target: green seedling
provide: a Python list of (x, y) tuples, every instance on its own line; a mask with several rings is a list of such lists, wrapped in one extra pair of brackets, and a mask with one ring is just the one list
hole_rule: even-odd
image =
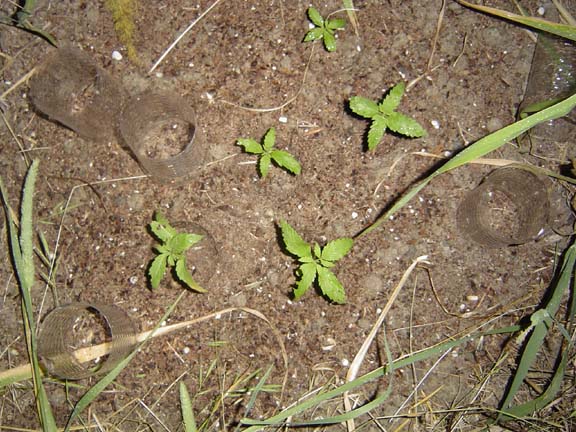
[(264, 178), (268, 173), (272, 161), (289, 172), (296, 175), (300, 174), (301, 170), (301, 165), (293, 155), (286, 151), (280, 150), (274, 148), (275, 142), (275, 128), (270, 128), (264, 136), (262, 145), (251, 138), (241, 138), (237, 140), (237, 144), (243, 147), (245, 152), (259, 155), (258, 167), (261, 177)]
[(336, 50), (336, 44), (335, 31), (338, 30), (344, 29), (345, 25), (345, 20), (341, 18), (336, 18), (332, 19), (328, 18), (324, 19), (315, 7), (309, 7), (307, 10), (308, 17), (315, 27), (309, 30), (305, 36), (303, 41), (306, 42), (323, 39), (324, 45), (327, 51), (332, 52)]
[(161, 243), (157, 244), (154, 248), (158, 254), (152, 261), (149, 267), (148, 274), (150, 278), (150, 282), (153, 289), (157, 288), (169, 268), (174, 269), (174, 273), (176, 278), (190, 288), (198, 292), (207, 292), (193, 278), (186, 265), (186, 251), (203, 239), (202, 235), (191, 233), (180, 233), (170, 225), (168, 221), (161, 212), (157, 211), (153, 221), (148, 225), (154, 235)]
[(295, 271), (299, 279), (296, 284), (293, 294), (296, 301), (310, 288), (316, 279), (321, 292), (332, 301), (336, 303), (343, 304), (346, 300), (344, 288), (340, 282), (331, 270), (335, 263), (346, 255), (354, 244), (352, 238), (340, 238), (332, 241), (322, 248), (316, 242), (313, 246), (305, 242), (297, 232), (285, 221), (281, 221), (280, 225), (283, 241), (287, 251), (296, 256), (301, 266)]
[(368, 149), (372, 151), (381, 141), (383, 136), (387, 129), (397, 133), (411, 138), (422, 137), (426, 135), (425, 129), (415, 120), (407, 116), (396, 111), (399, 105), (405, 90), (405, 84), (402, 82), (393, 87), (390, 91), (379, 104), (369, 99), (359, 96), (355, 96), (350, 99), (349, 105), (351, 110), (356, 114), (372, 121), (368, 134)]

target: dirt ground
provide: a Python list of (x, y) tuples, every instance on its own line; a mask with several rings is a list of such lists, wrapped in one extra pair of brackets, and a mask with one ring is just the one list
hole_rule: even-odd
[[(346, 289), (347, 304), (333, 305), (312, 289), (298, 303), (291, 300), (296, 261), (281, 248), (276, 223), (285, 218), (307, 241), (325, 242), (343, 236), (353, 237), (366, 227), (404, 191), (438, 163), (438, 159), (414, 154), (423, 151), (442, 158), (514, 120), (530, 69), (534, 42), (526, 30), (447, 2), (437, 42), (433, 44), (442, 1), (355, 1), (359, 26), (357, 35), (350, 24), (338, 34), (336, 52), (328, 53), (319, 43), (302, 43), (310, 22), (305, 15), (309, 2), (225, 0), (220, 3), (187, 34), (151, 75), (146, 72), (181, 32), (212, 3), (208, 1), (139, 2), (134, 40), (139, 62), (130, 62), (103, 1), (38, 1), (32, 21), (60, 41), (82, 49), (134, 95), (145, 90), (169, 91), (185, 97), (196, 112), (198, 144), (205, 147), (205, 161), (180, 184), (163, 184), (147, 178), (134, 158), (119, 140), (100, 143), (83, 138), (39, 113), (30, 104), (27, 81), (9, 93), (0, 130), (0, 172), (16, 209), (28, 160), (40, 160), (39, 179), (35, 196), (35, 225), (58, 255), (54, 290), (48, 290), (40, 279), (32, 295), (40, 318), (56, 305), (79, 301), (115, 304), (125, 310), (142, 329), (151, 329), (183, 290), (165, 279), (156, 291), (150, 289), (145, 276), (154, 241), (147, 229), (155, 210), (161, 209), (170, 221), (197, 223), (212, 235), (218, 252), (196, 264), (209, 292), (186, 294), (169, 319), (169, 325), (231, 307), (255, 309), (270, 323), (239, 309), (149, 343), (83, 416), (86, 425), (100, 421), (104, 430), (182, 430), (177, 383), (183, 379), (194, 398), (196, 417), (211, 430), (231, 429), (244, 414), (255, 378), (231, 388), (240, 376), (274, 367), (268, 382), (285, 388), (259, 395), (250, 417), (267, 417), (324, 385), (327, 389), (344, 382), (348, 367), (406, 269), (418, 256), (427, 255), (429, 263), (418, 265), (386, 318), (386, 336), (394, 359), (484, 323), (487, 329), (512, 324), (539, 303), (552, 274), (557, 255), (568, 239), (549, 228), (540, 239), (516, 247), (489, 249), (470, 241), (456, 227), (457, 204), (494, 168), (472, 164), (438, 178), (404, 209), (371, 234), (356, 239), (353, 250), (333, 269)], [(390, 399), (357, 424), (364, 430), (471, 430), (485, 423), (485, 416), (467, 415), (457, 423), (449, 408), (471, 406), (491, 410), (497, 407), (514, 362), (513, 355), (492, 372), (487, 385), (478, 389), (499, 356), (505, 339), (489, 338), (468, 343), (437, 358), (394, 372)], [(403, 99), (399, 109), (425, 126), (428, 136), (412, 140), (388, 133), (374, 152), (366, 151), (367, 121), (350, 113), (348, 99), (358, 94), (378, 101), (396, 82), (417, 80)], [(27, 362), (18, 292), (4, 234), (1, 247), (0, 369)], [(55, 49), (40, 38), (5, 25), (0, 32), (2, 92), (10, 88)], [(270, 127), (276, 127), (277, 147), (291, 152), (302, 164), (302, 174), (296, 177), (274, 166), (265, 180), (258, 177), (254, 156), (243, 153), (235, 143), (241, 137), (260, 139)], [(0, 403), (0, 429), (38, 427), (30, 383), (19, 383), (4, 393)], [(566, 142), (533, 147), (531, 154), (511, 143), (489, 156), (533, 163), (556, 170), (576, 153)], [(63, 426), (73, 404), (95, 379), (87, 379), (68, 389), (56, 382), (47, 387), (59, 425)], [(381, 332), (359, 371), (363, 374), (385, 363), (384, 336)], [(387, 379), (366, 386), (352, 396), (359, 405), (387, 388)], [(308, 419), (343, 411), (339, 401), (321, 405)], [(324, 16), (343, 7), (340, 0), (313, 3)], [(562, 214), (555, 224), (569, 234), (569, 215)], [(287, 370), (273, 328), (277, 329), (288, 356)], [(534, 16), (539, 2), (521, 1), (523, 7)], [(13, 14), (14, 4), (3, 0), (0, 12)], [(489, 5), (511, 9), (510, 1), (487, 1)], [(555, 187), (559, 204), (570, 194)], [(120, 61), (111, 58), (114, 50), (124, 55)], [(413, 406), (432, 394), (425, 404)]]

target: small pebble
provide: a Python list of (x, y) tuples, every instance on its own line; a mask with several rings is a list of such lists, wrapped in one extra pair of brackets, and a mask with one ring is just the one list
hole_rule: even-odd
[(112, 52), (112, 59), (118, 61), (122, 60), (123, 58), (122, 54), (118, 51), (116, 51), (116, 50)]
[(493, 132), (502, 128), (503, 126), (503, 124), (501, 120), (497, 118), (492, 118), (488, 120), (487, 125), (486, 125), (489, 132)]

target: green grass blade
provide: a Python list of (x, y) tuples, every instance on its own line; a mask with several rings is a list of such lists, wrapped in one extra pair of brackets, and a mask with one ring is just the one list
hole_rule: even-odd
[(533, 28), (533, 29), (543, 31), (552, 34), (574, 41), (576, 41), (576, 29), (574, 26), (551, 22), (540, 18), (528, 17), (511, 13), (500, 9), (472, 4), (464, 0), (456, 0), (461, 4), (471, 8), (488, 14), (497, 16), (507, 20)]
[[(533, 400), (521, 405), (510, 407), (518, 390), (526, 377), (531, 366), (535, 360), (549, 329), (543, 321), (535, 326), (527, 342), (521, 357), (515, 374), (502, 403), (502, 411), (497, 420), (504, 420), (529, 415), (548, 404), (555, 396), (560, 388), (568, 359), (569, 346), (565, 348), (558, 368), (552, 380), (544, 393)], [(576, 262), (576, 245), (572, 244), (566, 252), (557, 282), (552, 288), (552, 293), (545, 308), (550, 316), (554, 317), (560, 306), (564, 293), (570, 286)]]
[(14, 262), (14, 269), (19, 282), (22, 299), (22, 307), (24, 330), (32, 371), (32, 375), (37, 403), (37, 409), (41, 424), (44, 430), (52, 431), (58, 429), (41, 379), (42, 375), (37, 356), (37, 346), (35, 334), (35, 323), (33, 313), (33, 307), (30, 292), (34, 282), (34, 274), (33, 219), (33, 204), (34, 188), (38, 171), (38, 161), (33, 161), (26, 176), (22, 198), (20, 221), (20, 235), (18, 239), (16, 224), (13, 219), (8, 203), (6, 190), (2, 180), (0, 178), (0, 191), (6, 214), (10, 238), (10, 245)]
[[(342, 395), (344, 392), (351, 391), (365, 384), (388, 374), (395, 369), (402, 368), (423, 360), (437, 356), (448, 350), (474, 339), (484, 336), (498, 334), (505, 334), (512, 333), (519, 330), (520, 326), (511, 326), (505, 328), (497, 329), (485, 332), (480, 332), (454, 340), (450, 340), (433, 346), (412, 354), (412, 355), (398, 359), (372, 371), (354, 380), (327, 392), (315, 396), (285, 410), (263, 421), (244, 418), (240, 422), (245, 425), (251, 425), (242, 432), (251, 432), (260, 431), (263, 426), (281, 424), (290, 417), (297, 415), (326, 401)], [(359, 409), (369, 406), (371, 409), (378, 405), (382, 402), (379, 397), (373, 401)], [(374, 402), (378, 400), (379, 403)]]
[(552, 106), (503, 128), (483, 138), (472, 144), (457, 154), (426, 178), (408, 190), (393, 206), (380, 216), (369, 226), (356, 236), (359, 237), (367, 234), (377, 228), (394, 213), (403, 207), (421, 190), (433, 179), (437, 176), (464, 165), (493, 151), (540, 123), (562, 117), (568, 114), (576, 105), (576, 95), (573, 95)]
[[(250, 398), (246, 406), (244, 417), (248, 416), (254, 405), (256, 401), (258, 396), (263, 389), (273, 368), (273, 365), (270, 365), (256, 386), (253, 390)], [(240, 429), (241, 425), (239, 423), (235, 430), (236, 432)]]
[(5, 188), (4, 183), (0, 176), (0, 194), (2, 198), (2, 203), (5, 211), (6, 221), (8, 229), (8, 233), (10, 241), (10, 247), (16, 274), (17, 275), (23, 272), (21, 268), (22, 264), (21, 249), (18, 240), (18, 234), (17, 229), (12, 217), (12, 210), (9, 205), (7, 192)]
[(179, 389), (181, 408), (185, 432), (197, 432), (197, 427), (194, 415), (190, 396), (183, 381), (181, 381), (179, 385)]
[(563, 350), (561, 360), (550, 383), (544, 392), (536, 398), (523, 404), (514, 406), (500, 412), (498, 420), (501, 421), (513, 420), (529, 416), (541, 409), (545, 407), (557, 397), (557, 394), (560, 390), (565, 377), (566, 367), (570, 358), (570, 352), (571, 344)]
[(38, 161), (33, 161), (26, 177), (23, 194), (21, 207), (20, 236), (19, 241), (21, 252), (21, 268), (22, 274), (19, 274), (23, 288), (24, 294), (29, 294), (31, 288), (34, 282), (35, 271), (34, 269), (33, 234), (33, 197), (38, 168)]
[(19, 24), (23, 24), (29, 16), (31, 16), (34, 9), (36, 5), (36, 0), (25, 0), (23, 5), (19, 6), (19, 10), (16, 14), (16, 18)]
[(130, 355), (129, 355), (84, 394), (80, 400), (76, 404), (67, 422), (64, 432), (68, 432), (70, 430), (73, 420), (111, 383), (130, 362), (132, 359), (153, 335), (163, 322), (167, 319), (181, 299), (187, 292), (183, 291), (169, 308), (145, 340), (134, 349)]

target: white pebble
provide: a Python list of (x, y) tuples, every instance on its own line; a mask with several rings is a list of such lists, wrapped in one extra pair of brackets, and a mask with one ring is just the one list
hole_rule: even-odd
[(432, 126), (436, 129), (439, 129), (440, 128), (440, 124), (439, 121), (435, 120), (432, 120), (431, 122)]
[(282, 117), (278, 117), (280, 118), (278, 119), (280, 123), (284, 123), (284, 124), (288, 122), (288, 118), (285, 116), (280, 116)]
[(112, 59), (118, 61), (122, 60), (123, 58), (122, 54), (118, 51), (116, 51), (116, 50), (112, 52)]

